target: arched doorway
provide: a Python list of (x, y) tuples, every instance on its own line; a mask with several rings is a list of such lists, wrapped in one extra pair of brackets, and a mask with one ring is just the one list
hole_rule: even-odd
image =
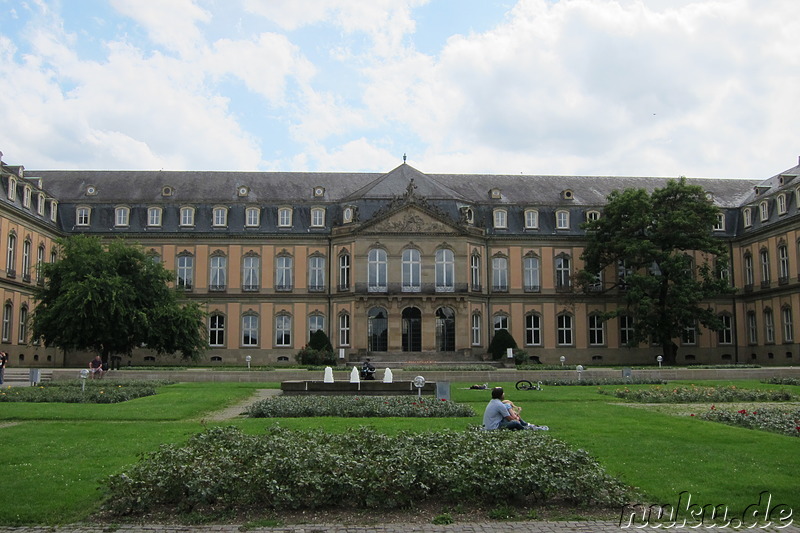
[(455, 313), (453, 309), (449, 307), (442, 307), (436, 310), (436, 345), (438, 351), (455, 351)]
[(421, 311), (415, 307), (410, 307), (403, 310), (402, 315), (402, 351), (418, 352), (421, 351)]
[(379, 307), (369, 309), (368, 320), (368, 351), (375, 352), (387, 351), (388, 347), (388, 316), (386, 310)]

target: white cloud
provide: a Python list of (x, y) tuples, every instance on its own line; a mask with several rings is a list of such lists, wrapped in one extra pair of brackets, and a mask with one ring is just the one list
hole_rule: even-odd
[(122, 14), (138, 22), (148, 33), (150, 37), (154, 42), (180, 54), (185, 57), (193, 55), (204, 45), (203, 32), (197, 27), (199, 23), (209, 23), (211, 19), (211, 14), (195, 4), (194, 0), (164, 0), (152, 1), (130, 0), (110, 0), (111, 4)]

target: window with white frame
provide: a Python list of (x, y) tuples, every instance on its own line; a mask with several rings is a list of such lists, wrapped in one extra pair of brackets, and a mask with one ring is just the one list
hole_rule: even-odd
[(190, 206), (184, 206), (180, 208), (180, 226), (187, 227), (194, 226), (195, 213), (195, 209)]
[(523, 259), (523, 287), (525, 292), (539, 292), (541, 287), (540, 272), (540, 259), (534, 255), (526, 255)]
[(275, 339), (275, 346), (291, 346), (292, 322), (291, 316), (287, 314), (280, 314), (276, 316)]
[(750, 208), (744, 208), (743, 211), (743, 221), (744, 227), (748, 227), (752, 226), (752, 212)]
[(481, 343), (481, 336), (482, 322), (480, 313), (472, 313), (471, 330), (471, 344), (474, 346), (479, 346)]
[(557, 315), (557, 342), (559, 346), (573, 345), (573, 319), (572, 315), (565, 313)]
[(226, 286), (227, 272), (227, 257), (218, 253), (210, 256), (209, 285), (209, 290), (214, 291), (220, 291), (225, 290)]
[(556, 213), (556, 229), (569, 229), (569, 212), (565, 210), (557, 210)]
[(76, 208), (76, 225), (81, 226), (89, 226), (90, 222), (91, 208), (84, 206), (80, 206)]
[(454, 269), (455, 263), (453, 250), (442, 248), (435, 251), (435, 290), (438, 292), (453, 292), (455, 288), (454, 275)]
[(681, 340), (683, 345), (696, 345), (697, 339), (697, 331), (695, 325), (691, 325), (684, 328)]
[(747, 326), (748, 340), (749, 344), (753, 345), (757, 344), (757, 325), (756, 316), (755, 312), (751, 311), (747, 313)]
[(527, 229), (538, 229), (538, 211), (534, 209), (526, 209), (524, 213), (525, 227)]
[(160, 227), (162, 224), (162, 207), (149, 207), (148, 212), (147, 225), (151, 227)]
[(225, 317), (221, 314), (212, 314), (209, 318), (209, 346), (225, 346)]
[(28, 208), (30, 208), (31, 204), (32, 192), (31, 186), (25, 185), (23, 189), (23, 207)]
[(605, 323), (600, 315), (595, 314), (592, 314), (588, 316), (589, 344), (593, 346), (601, 346), (605, 344)]
[(317, 331), (325, 331), (324, 318), (323, 314), (314, 313), (308, 316), (308, 323), (309, 337)]
[(401, 258), (401, 287), (403, 292), (419, 292), (421, 289), (421, 255), (418, 249), (408, 248), (403, 250)]
[(289, 291), (293, 289), (293, 279), (292, 275), (293, 271), (293, 257), (286, 255), (281, 255), (277, 257), (275, 262), (276, 268), (275, 289), (278, 291)]
[(772, 310), (768, 308), (764, 310), (764, 321), (765, 343), (771, 344), (775, 342), (774, 327), (774, 319)]
[(30, 281), (31, 258), (32, 246), (31, 241), (27, 237), (23, 243), (22, 266), (22, 275), (23, 281)]
[(18, 332), (18, 344), (27, 344), (27, 335), (28, 313), (28, 309), (24, 304), (20, 309), (19, 317)]
[(498, 292), (508, 292), (508, 260), (506, 257), (498, 256), (492, 258), (492, 290)]
[(346, 312), (339, 315), (339, 346), (350, 346), (350, 315)]
[(565, 254), (560, 254), (555, 259), (556, 288), (562, 290), (571, 287), (571, 258)]
[(632, 316), (623, 314), (618, 317), (619, 329), (619, 342), (621, 346), (626, 346), (632, 344), (634, 337), (634, 322)]
[(495, 335), (499, 330), (503, 329), (509, 331), (509, 319), (507, 315), (503, 314), (496, 314), (493, 318), (493, 328)]
[(51, 200), (50, 207), (50, 218), (52, 222), (55, 222), (57, 218), (58, 206), (58, 202), (54, 200)]
[(16, 193), (17, 181), (15, 177), (9, 175), (8, 182), (9, 187), (7, 196), (9, 200), (14, 201), (16, 200)]
[(130, 209), (124, 206), (120, 206), (115, 208), (115, 226), (120, 227), (127, 227), (129, 224), (129, 219)]
[(38, 215), (43, 216), (45, 212), (45, 208), (46, 198), (44, 194), (42, 193), (38, 193), (37, 196), (37, 211)]
[(769, 205), (767, 200), (763, 200), (759, 205), (759, 209), (760, 219), (763, 223), (769, 219)]
[(372, 248), (368, 254), (368, 292), (385, 292), (387, 289), (387, 255), (385, 250), (378, 248)]
[(213, 208), (212, 213), (212, 225), (215, 227), (223, 227), (227, 226), (227, 220), (228, 210), (226, 207), (218, 206)]
[(721, 328), (717, 332), (717, 338), (718, 344), (723, 345), (729, 345), (733, 343), (733, 339), (732, 316), (729, 314), (723, 314), (719, 316), (721, 324)]
[(308, 260), (308, 291), (321, 292), (325, 290), (325, 272), (326, 266), (324, 257), (320, 255), (311, 255)]
[(248, 227), (255, 227), (259, 226), (260, 222), (260, 208), (256, 207), (247, 207), (245, 211), (245, 225)]
[(745, 286), (749, 286), (752, 287), (754, 283), (754, 275), (753, 260), (752, 256), (749, 252), (744, 255), (744, 262), (743, 266), (745, 282)]
[(595, 210), (591, 210), (586, 213), (586, 221), (591, 222), (599, 220), (600, 216), (600, 212)]
[(43, 282), (43, 274), (42, 269), (44, 264), (45, 252), (45, 248), (44, 244), (40, 244), (37, 250), (36, 276), (37, 283)]
[(782, 284), (788, 282), (789, 274), (789, 255), (788, 248), (786, 244), (780, 244), (778, 247), (779, 271), (779, 280)]
[(496, 229), (503, 229), (507, 228), (507, 211), (504, 209), (495, 209), (493, 212), (493, 227)]
[(193, 276), (194, 258), (192, 255), (184, 254), (178, 256), (176, 259), (176, 287), (180, 289), (191, 290), (193, 286)]
[(311, 209), (311, 227), (324, 227), (325, 223), (325, 209), (320, 207), (316, 207)]
[(481, 278), (481, 256), (476, 253), (472, 253), (470, 261), (470, 265), (471, 285), (473, 291), (480, 291), (482, 287)]
[(7, 240), (7, 246), (6, 269), (7, 274), (10, 278), (16, 276), (16, 235), (13, 233), (9, 233)]
[(536, 313), (530, 313), (525, 316), (525, 344), (529, 346), (540, 346), (542, 343), (542, 316)]
[(241, 341), (241, 346), (246, 347), (254, 347), (259, 345), (259, 316), (253, 313), (247, 313), (242, 316)]
[(761, 274), (761, 281), (762, 285), (767, 285), (771, 282), (770, 271), (770, 266), (769, 253), (767, 249), (762, 249), (759, 254), (760, 258)]
[(776, 206), (778, 214), (782, 215), (787, 213), (787, 198), (785, 194), (781, 193), (776, 198)]
[(283, 207), (278, 209), (278, 227), (292, 227), (292, 209), (287, 207)]
[(254, 254), (247, 254), (242, 259), (242, 291), (257, 291), (260, 287), (260, 257)]
[(4, 306), (3, 320), (2, 327), (2, 342), (9, 342), (11, 338), (12, 321), (13, 313), (13, 307), (11, 303), (6, 303)]
[(785, 343), (793, 343), (793, 321), (792, 310), (789, 306), (785, 306), (782, 310), (782, 319), (783, 341)]
[(339, 279), (338, 286), (339, 290), (349, 290), (350, 286), (350, 269), (351, 267), (350, 254), (345, 252), (339, 255)]
[(725, 214), (723, 213), (717, 213), (716, 216), (716, 221), (714, 227), (713, 225), (713, 230), (716, 231), (724, 231), (725, 229)]

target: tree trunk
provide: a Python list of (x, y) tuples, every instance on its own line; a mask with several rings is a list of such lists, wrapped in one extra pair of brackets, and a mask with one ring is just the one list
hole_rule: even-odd
[(677, 357), (678, 345), (671, 340), (669, 340), (662, 342), (662, 350), (663, 364), (668, 365), (675, 365), (677, 362)]

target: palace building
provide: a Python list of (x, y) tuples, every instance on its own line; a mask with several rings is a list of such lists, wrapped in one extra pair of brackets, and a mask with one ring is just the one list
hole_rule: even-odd
[[(1, 350), (9, 353), (12, 365), (85, 365), (86, 354), (61, 352), (29, 338), (27, 320), (34, 307), (31, 290), (40, 282), (37, 264), (58, 260), (55, 238), (81, 233), (137, 242), (175, 274), (174, 285), (206, 308), (210, 361), (241, 364), (250, 355), (254, 365), (290, 361), (315, 330), (323, 329), (347, 362), (369, 357), (381, 362), (480, 360), (497, 328), (507, 328), (521, 347), (544, 363), (557, 364), (562, 355), (571, 364), (651, 364), (662, 349), (652, 346), (625, 347), (633, 323), (626, 317), (603, 322), (599, 313), (617, 307), (621, 293), (589, 294), (572, 286), (586, 238), (580, 224), (602, 214), (607, 195), (616, 189), (643, 188), (651, 191), (666, 185), (668, 178), (646, 177), (426, 174), (405, 163), (386, 173), (150, 171), (32, 171), (1, 163), (0, 242), (5, 247), (0, 282), (3, 304)], [(730, 279), (738, 292), (710, 303), (727, 327), (717, 333), (695, 327), (679, 339), (678, 363), (721, 363), (795, 364), (799, 358), (795, 315), (800, 309), (800, 165), (764, 180), (688, 178), (688, 183), (700, 185), (721, 211), (713, 234), (728, 243), (731, 257)], [(156, 359), (144, 349), (123, 360), (139, 365)], [(609, 281), (625, 274), (622, 270), (602, 273)]]

